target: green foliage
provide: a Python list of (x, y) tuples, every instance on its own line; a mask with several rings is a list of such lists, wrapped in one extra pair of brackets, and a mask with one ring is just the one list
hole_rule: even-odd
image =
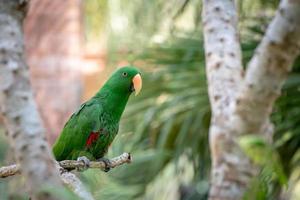
[[(112, 147), (112, 154), (116, 155), (124, 151), (132, 152), (134, 162), (128, 167), (121, 167), (114, 170), (103, 190), (97, 191), (97, 197), (108, 199), (116, 199), (115, 190), (127, 190), (120, 198), (125, 199), (133, 199), (136, 197), (145, 195), (150, 185), (157, 181), (158, 174), (169, 172), (169, 165), (174, 166), (176, 170), (171, 172), (173, 178), (184, 168), (188, 167), (187, 171), (195, 174), (189, 178), (188, 184), (197, 183), (201, 180), (203, 184), (197, 184), (199, 190), (204, 197), (207, 192), (208, 179), (210, 166), (210, 157), (207, 142), (208, 130), (210, 119), (210, 112), (205, 75), (204, 60), (204, 50), (198, 47), (202, 45), (202, 41), (192, 37), (174, 38), (163, 44), (151, 47), (135, 57), (136, 61), (140, 60), (147, 63), (143, 68), (143, 83), (146, 87), (143, 88), (142, 93), (139, 97), (131, 99), (130, 104), (126, 109), (121, 126), (120, 134), (117, 138)], [(178, 163), (184, 158), (186, 158), (183, 167), (178, 167)], [(180, 183), (176, 183), (175, 191), (179, 189)], [(86, 180), (90, 180), (89, 175)]]
[[(8, 148), (8, 142), (5, 136), (4, 135), (4, 130), (2, 126), (0, 124), (0, 166), (4, 165), (5, 162), (4, 162)], [(8, 199), (9, 194), (8, 193), (9, 188), (8, 182), (0, 179), (0, 192), (1, 196), (0, 197), (5, 200)]]
[(5, 159), (8, 148), (8, 143), (7, 139), (4, 134), (4, 130), (3, 127), (0, 126), (0, 164), (3, 164), (3, 162)]
[(281, 185), (286, 185), (287, 183), (287, 178), (285, 174), (284, 173), (283, 169), (278, 153), (274, 147), (273, 145), (269, 144), (265, 141), (264, 142), (263, 138), (256, 135), (247, 135), (240, 138), (239, 139), (239, 143), (241, 147), (244, 151), (254, 162), (254, 163), (259, 165), (264, 168), (263, 169), (263, 175), (266, 176), (270, 177), (270, 181), (273, 180), (277, 181), (278, 180)]
[(97, 41), (102, 38), (101, 37), (106, 29), (107, 24), (106, 24), (108, 16), (108, 10), (107, 1), (97, 0), (86, 0), (83, 5), (84, 13), (84, 23), (85, 29), (84, 27), (85, 38), (88, 43)]
[[(136, 98), (132, 98), (122, 120), (120, 133), (114, 142), (108, 156), (111, 157), (127, 151), (132, 153), (133, 161), (130, 165), (123, 165), (106, 174), (97, 170), (89, 170), (82, 173), (81, 177), (97, 199), (113, 200), (118, 199), (126, 200), (139, 199), (159, 199), (152, 193), (159, 193), (161, 197), (166, 195), (162, 189), (166, 190), (168, 183), (172, 183), (172, 192), (178, 192), (181, 200), (206, 199), (209, 187), (210, 163), (210, 156), (208, 140), (208, 131), (210, 120), (210, 111), (205, 74), (203, 43), (199, 28), (201, 17), (201, 8), (200, 1), (193, 0), (181, 1), (114, 0), (108, 1), (87, 0), (85, 7), (85, 25), (87, 32), (87, 38), (99, 37), (101, 31), (110, 26), (109, 39), (109, 61), (113, 63), (122, 60), (127, 60), (143, 68), (143, 77), (144, 85), (141, 95)], [(250, 158), (263, 168), (258, 176), (253, 179), (249, 189), (245, 195), (245, 200), (266, 200), (277, 199), (281, 189), (285, 187), (288, 179), (294, 174), (299, 180), (300, 149), (300, 94), (299, 90), (300, 80), (300, 60), (298, 59), (282, 91), (282, 95), (276, 103), (272, 117), (275, 126), (274, 145), (267, 143), (259, 137), (253, 136), (247, 136), (240, 139), (241, 146)], [(257, 0), (253, 1), (239, 1), (240, 15), (241, 21), (240, 25), (244, 66), (246, 66), (263, 34), (272, 14), (278, 4), (278, 0), (267, 1)], [(190, 25), (191, 29), (181, 29), (184, 23)], [(6, 185), (1, 191), (6, 190)], [(192, 18), (187, 17), (191, 14)]]
[[(195, 4), (198, 11), (202, 7), (194, 1), (188, 1), (189, 6), (186, 6), (182, 9), (174, 5), (168, 15), (164, 11), (173, 1), (166, 3), (158, 1), (143, 3), (133, 3), (125, 1), (115, 15), (121, 14), (127, 17), (129, 29), (119, 35), (114, 33), (110, 39), (111, 44), (110, 61), (116, 61), (124, 59), (136, 63), (143, 68), (143, 75), (144, 87), (140, 96), (136, 98), (132, 98), (122, 120), (120, 135), (114, 143), (110, 156), (126, 151), (132, 152), (135, 164), (117, 169), (110, 175), (102, 189), (97, 191), (97, 198), (115, 199), (114, 194), (118, 192), (118, 198), (129, 199), (143, 198), (155, 182), (161, 181), (160, 185), (166, 185), (160, 174), (167, 173), (170, 165), (175, 166), (174, 178), (183, 168), (178, 165), (183, 157), (187, 157), (186, 166), (192, 166), (191, 170), (194, 175), (186, 181), (175, 184), (174, 191), (180, 191), (183, 199), (206, 199), (208, 190), (210, 169), (210, 157), (208, 141), (208, 129), (210, 121), (210, 112), (205, 74), (203, 42), (198, 31), (199, 13), (194, 17), (196, 28), (189, 32), (177, 31), (174, 25), (168, 26), (167, 30), (161, 31), (161, 22), (171, 20), (170, 24), (176, 24), (179, 18), (189, 12), (188, 7)], [(299, 81), (297, 68), (294, 68), (293, 72), (284, 86), (282, 95), (275, 106), (275, 111), (272, 118), (276, 128), (274, 145), (268, 144), (259, 138), (253, 137), (246, 137), (241, 139), (241, 145), (249, 155), (257, 164), (263, 166), (259, 176), (254, 178), (250, 188), (246, 195), (246, 199), (276, 199), (281, 188), (285, 186), (290, 175), (289, 171), (294, 169), (295, 163), (299, 163), (299, 157), (296, 153), (299, 145), (297, 122), (299, 111), (294, 111), (299, 101), (290, 97), (299, 96), (297, 85)], [(241, 24), (243, 63), (246, 66), (263, 34), (278, 1), (267, 2), (261, 1), (244, 1), (240, 3), (241, 12)], [(162, 40), (156, 41), (152, 39), (158, 36), (162, 36)], [(176, 13), (180, 10), (182, 11), (178, 17)], [(101, 185), (102, 179), (96, 184)], [(263, 12), (267, 15), (259, 15)], [(125, 45), (121, 42), (126, 40)], [(121, 50), (122, 53), (115, 53)], [(86, 180), (90, 180), (88, 175)]]
[[(176, 162), (183, 154), (187, 156), (194, 168), (195, 173), (195, 178), (208, 179), (208, 171), (210, 164), (210, 158), (207, 143), (208, 139), (207, 136), (210, 118), (210, 112), (205, 75), (203, 50), (200, 47), (203, 41), (190, 37), (185, 38), (175, 38), (169, 43), (148, 49), (142, 54), (138, 58), (156, 67), (152, 69), (148, 67), (144, 67), (148, 75), (145, 78), (145, 85), (150, 85), (143, 92), (143, 96), (132, 103), (126, 113), (124, 123), (130, 124), (134, 127), (138, 127), (138, 132), (135, 132), (134, 143), (133, 148), (153, 148), (169, 152), (173, 157), (164, 162)], [(140, 121), (146, 121), (141, 125)]]
[[(300, 161), (299, 156), (300, 148), (300, 109), (299, 105), (300, 101), (300, 60), (300, 56), (295, 62), (293, 69), (283, 87), (282, 94), (276, 103), (272, 117), (272, 119), (275, 124), (274, 146), (275, 146), (280, 156), (285, 174), (289, 177), (289, 187), (291, 187), (299, 182), (300, 178), (299, 167)], [(293, 199), (297, 199), (296, 197)]]
[(275, 142), (276, 147), (280, 153), (283, 160), (285, 172), (289, 175), (294, 166), (292, 160), (294, 159), (293, 156), (297, 156), (297, 151), (299, 151), (300, 141), (300, 125), (299, 121), (300, 117), (300, 109), (299, 105), (300, 101), (300, 93), (299, 89), (300, 83), (300, 58), (298, 58), (294, 64), (293, 70), (288, 79), (283, 87), (282, 94), (280, 98), (279, 98), (275, 107), (275, 111), (272, 116), (273, 121), (276, 125)]
[(253, 177), (252, 181), (251, 181), (249, 189), (246, 191), (243, 197), (243, 200), (254, 200), (252, 199), (259, 200), (265, 200), (270, 199), (268, 200), (276, 199), (276, 195), (274, 198), (274, 195), (271, 195), (271, 190), (270, 185), (272, 185), (272, 176), (269, 174), (273, 172), (268, 169), (264, 168), (262, 170), (257, 177)]
[[(189, 187), (194, 188), (199, 183), (203, 181), (207, 183), (210, 169), (210, 159), (207, 134), (210, 120), (210, 113), (205, 76), (203, 49), (199, 48), (204, 45), (198, 34), (181, 37), (173, 37), (161, 44), (153, 45), (137, 55), (135, 62), (142, 61), (143, 65), (145, 85), (142, 95), (138, 99), (133, 99), (125, 114), (122, 127), (125, 132), (130, 130), (134, 132), (124, 136), (127, 149), (142, 152), (146, 149), (152, 148), (167, 152), (172, 156), (163, 158), (163, 164), (158, 171), (164, 171), (166, 165), (172, 163), (176, 166), (182, 155), (187, 155), (195, 173), (195, 177), (189, 180)], [(297, 167), (294, 163), (299, 163), (299, 124), (297, 120), (299, 115), (298, 106), (299, 91), (298, 60), (291, 75), (283, 88), (282, 95), (276, 103), (272, 119), (275, 125), (274, 145), (265, 143), (261, 138), (252, 136), (241, 138), (241, 145), (245, 151), (262, 169), (259, 176), (254, 178), (250, 188), (245, 195), (245, 199), (276, 199), (281, 189), (286, 187), (290, 172)], [(243, 58), (243, 63), (247, 63), (253, 54), (264, 26), (251, 25), (248, 30), (258, 37), (247, 40), (242, 44)], [(200, 195), (200, 189), (189, 196), (196, 195), (198, 199), (205, 198), (205, 194)], [(139, 184), (149, 185), (153, 178)], [(145, 191), (140, 191), (137, 196), (144, 194)], [(128, 181), (121, 186), (128, 185)], [(148, 175), (153, 177), (153, 173)], [(126, 170), (131, 171), (130, 167)], [(159, 160), (151, 160), (157, 162)]]
[(79, 200), (81, 199), (70, 190), (65, 187), (57, 188), (53, 188), (52, 186), (48, 186), (46, 185), (42, 188), (42, 192), (51, 194), (53, 196), (58, 199), (71, 200)]

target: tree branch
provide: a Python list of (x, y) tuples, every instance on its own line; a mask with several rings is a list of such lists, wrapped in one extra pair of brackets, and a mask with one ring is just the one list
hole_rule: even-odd
[[(299, 55), (300, 45), (300, 28), (299, 24), (300, 20), (300, 1), (298, 0), (290, 1), (282, 0), (278, 10), (267, 31), (250, 62), (249, 63), (246, 73), (245, 80), (237, 99), (236, 106), (236, 111), (242, 120), (243, 121), (237, 122), (242, 126), (241, 128), (244, 132), (251, 133), (260, 133), (269, 132), (271, 131), (260, 130), (268, 128), (265, 124), (271, 114), (273, 105), (276, 99), (280, 94), (282, 86), (290, 70), (295, 59)], [(266, 137), (272, 137), (270, 134)]]
[(68, 187), (79, 197), (84, 200), (94, 200), (94, 199), (90, 192), (86, 189), (82, 183), (73, 173), (62, 170), (62, 172), (60, 176), (64, 184)]
[[(86, 189), (79, 179), (72, 173), (65, 170), (67, 170), (79, 168), (85, 167), (84, 166), (83, 162), (79, 161), (71, 160), (66, 160), (58, 162), (59, 168), (61, 172), (61, 178), (64, 184), (70, 188), (74, 193), (82, 199), (85, 200), (92, 200), (94, 199), (90, 193)], [(131, 155), (128, 153), (124, 153), (116, 157), (109, 160), (110, 162), (110, 168), (114, 168), (123, 164), (132, 162), (131, 161)], [(89, 168), (97, 168), (103, 170), (105, 170), (105, 163), (102, 161), (91, 161), (90, 164)], [(0, 167), (0, 171), (1, 173), (1, 169)]]
[[(130, 163), (131, 161), (131, 157), (129, 153), (124, 153), (119, 156), (111, 159), (110, 160), (110, 168), (114, 168), (125, 163)], [(71, 169), (80, 168), (84, 167), (84, 163), (80, 161), (72, 160), (65, 160), (59, 162), (59, 165), (65, 169)], [(102, 161), (91, 161), (90, 164), (89, 168), (98, 168), (102, 170), (106, 169), (105, 168), (105, 163)]]
[(0, 178), (4, 178), (18, 174), (22, 173), (20, 171), (20, 165), (14, 164), (13, 165), (5, 166), (0, 168)]
[(299, 55), (300, 43), (300, 0), (282, 0), (280, 6), (261, 43), (257, 49), (255, 54), (249, 63), (245, 78), (243, 76), (244, 71), (242, 70), (239, 42), (237, 36), (237, 12), (234, 6), (234, 1), (230, 0), (203, 0), (203, 21), (205, 42), (206, 60), (206, 66), (209, 89), (209, 94), (212, 110), (212, 116), (209, 136), (212, 156), (212, 176), (209, 200), (219, 200), (223, 199), (232, 200), (241, 199), (245, 191), (249, 186), (249, 182), (257, 173), (257, 168), (247, 157), (240, 148), (237, 141), (240, 136), (247, 134), (255, 134), (263, 136), (267, 139), (271, 138), (273, 132), (269, 117), (275, 100), (279, 96), (282, 85), (287, 76), (295, 59)]
[[(66, 160), (58, 162), (58, 164), (61, 168), (60, 171), (72, 170), (77, 168), (84, 167), (84, 163), (80, 161), (72, 160)], [(13, 165), (1, 167), (0, 170), (0, 178), (4, 178), (15, 175), (16, 174), (20, 174), (20, 170), (21, 170), (19, 165), (13, 164)], [(114, 168), (123, 164), (132, 162), (131, 161), (131, 155), (128, 153), (124, 153), (114, 158), (110, 159), (110, 168)], [(90, 164), (89, 168), (97, 168), (103, 170), (105, 169), (105, 163), (102, 161), (91, 161)], [(66, 169), (65, 170), (61, 170), (62, 167), (62, 169)]]

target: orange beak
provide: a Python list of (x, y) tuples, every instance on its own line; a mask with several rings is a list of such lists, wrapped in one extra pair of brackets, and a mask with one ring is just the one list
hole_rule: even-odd
[(140, 92), (142, 88), (142, 79), (140, 74), (136, 74), (132, 80), (134, 89), (135, 91), (135, 96), (137, 96)]

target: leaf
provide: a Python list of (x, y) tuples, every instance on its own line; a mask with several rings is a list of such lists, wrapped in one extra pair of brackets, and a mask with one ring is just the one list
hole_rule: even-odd
[(266, 143), (263, 138), (260, 137), (256, 135), (245, 135), (247, 136), (242, 136), (239, 140), (239, 144), (240, 146), (244, 151), (256, 164), (260, 165), (266, 169), (270, 170), (270, 172), (274, 178), (274, 179), (278, 180), (281, 185), (286, 185), (287, 183), (287, 178), (284, 172), (278, 153), (272, 145)]

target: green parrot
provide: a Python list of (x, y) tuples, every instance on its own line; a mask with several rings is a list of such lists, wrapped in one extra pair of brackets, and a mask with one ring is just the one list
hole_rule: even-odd
[(140, 71), (134, 67), (130, 66), (126, 66), (116, 70), (97, 93), (89, 100), (82, 104), (80, 108), (74, 113), (66, 123), (60, 135), (53, 146), (53, 153), (57, 161), (66, 160), (80, 160), (88, 167), (90, 160), (101, 160), (105, 162), (106, 166), (105, 171), (109, 171), (110, 164), (108, 159), (103, 158), (108, 149), (118, 132), (119, 123), (120, 119), (130, 95), (135, 91), (135, 96), (139, 93), (142, 87), (142, 80)]

